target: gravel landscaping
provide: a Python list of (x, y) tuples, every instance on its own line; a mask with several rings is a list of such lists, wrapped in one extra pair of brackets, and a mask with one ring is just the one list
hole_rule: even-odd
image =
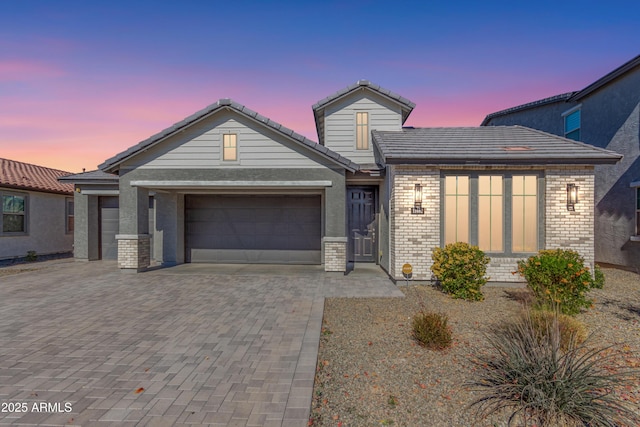
[[(479, 368), (474, 362), (476, 356), (490, 351), (485, 335), (493, 324), (515, 317), (520, 311), (527, 291), (523, 289), (484, 286), (485, 301), (471, 302), (453, 299), (430, 286), (411, 286), (400, 286), (406, 298), (336, 298), (326, 299), (310, 425), (317, 426), (369, 426), (388, 425), (401, 426), (506, 426), (505, 413), (481, 420), (468, 405), (481, 394), (467, 386)], [(607, 268), (603, 269), (606, 278), (605, 289), (592, 291), (591, 295), (595, 300), (595, 307), (576, 316), (587, 328), (591, 335), (587, 344), (592, 347), (615, 346), (607, 351), (614, 355), (611, 368), (615, 370), (619, 367), (640, 368), (640, 275), (631, 272)], [(422, 310), (446, 313), (453, 331), (453, 345), (444, 351), (432, 351), (419, 346), (411, 337), (411, 319)], [(617, 395), (640, 414), (640, 376), (633, 384), (616, 390)]]

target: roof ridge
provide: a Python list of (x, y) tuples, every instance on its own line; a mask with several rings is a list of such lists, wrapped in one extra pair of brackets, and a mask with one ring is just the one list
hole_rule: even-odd
[(562, 101), (566, 101), (573, 96), (579, 92), (577, 91), (572, 91), (540, 99), (491, 113), (486, 116), (480, 126), (484, 126), (492, 119), (503, 115), (536, 107), (556, 102)]

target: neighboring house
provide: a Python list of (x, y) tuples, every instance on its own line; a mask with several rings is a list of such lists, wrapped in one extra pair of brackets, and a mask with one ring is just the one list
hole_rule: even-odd
[(28, 252), (33, 251), (37, 255), (47, 255), (63, 253), (70, 253), (73, 249), (74, 218), (73, 185), (58, 182), (57, 178), (71, 173), (7, 159), (0, 159), (0, 195), (2, 211), (0, 218), (0, 260), (26, 257)]
[(595, 166), (595, 259), (599, 262), (628, 267), (640, 271), (640, 59), (639, 55), (581, 90), (551, 97), (490, 114), (482, 121), (482, 126), (522, 125), (580, 141), (596, 147), (604, 148), (623, 154), (624, 158), (616, 166)]
[[(489, 272), (492, 281), (514, 281), (515, 262), (543, 248), (567, 247), (577, 250), (593, 264), (593, 187), (594, 165), (615, 164), (621, 155), (525, 127), (403, 129), (403, 124), (415, 106), (411, 101), (367, 81), (361, 81), (313, 105), (319, 144), (229, 99), (223, 99), (102, 163), (100, 170), (65, 178), (76, 183), (76, 258), (97, 260), (104, 245), (117, 245), (118, 264), (123, 271), (144, 271), (152, 258), (166, 266), (188, 262), (323, 264), (326, 271), (344, 272), (361, 262), (377, 263), (395, 279), (402, 279), (402, 265), (413, 264), (413, 279), (431, 279), (431, 249), (461, 239), (478, 245), (492, 256)], [(104, 206), (109, 203), (119, 211), (118, 230), (106, 236)], [(579, 203), (567, 206), (567, 185), (579, 185)], [(117, 205), (107, 200), (117, 195)]]

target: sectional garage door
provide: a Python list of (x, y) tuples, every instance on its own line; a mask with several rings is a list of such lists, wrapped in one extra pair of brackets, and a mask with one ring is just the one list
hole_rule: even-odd
[(188, 195), (185, 198), (185, 232), (186, 262), (241, 263), (321, 264), (321, 197), (316, 195)]

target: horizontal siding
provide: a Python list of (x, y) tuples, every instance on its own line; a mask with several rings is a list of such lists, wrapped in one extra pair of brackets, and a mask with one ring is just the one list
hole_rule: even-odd
[[(237, 168), (289, 168), (315, 168), (329, 163), (318, 155), (274, 132), (237, 114), (224, 112), (192, 126), (188, 129), (173, 136), (126, 162), (126, 168), (136, 167), (143, 169), (161, 168), (165, 169), (184, 168), (200, 168), (204, 169), (224, 167)], [(222, 135), (225, 133), (237, 133), (238, 160), (231, 162), (221, 160)]]
[(358, 163), (375, 163), (371, 139), (369, 143), (369, 150), (355, 150), (355, 119), (356, 111), (367, 111), (369, 115), (369, 130), (376, 130), (397, 131), (402, 130), (401, 107), (367, 90), (363, 90), (355, 93), (328, 108), (325, 113), (325, 125), (324, 130), (325, 146)]

